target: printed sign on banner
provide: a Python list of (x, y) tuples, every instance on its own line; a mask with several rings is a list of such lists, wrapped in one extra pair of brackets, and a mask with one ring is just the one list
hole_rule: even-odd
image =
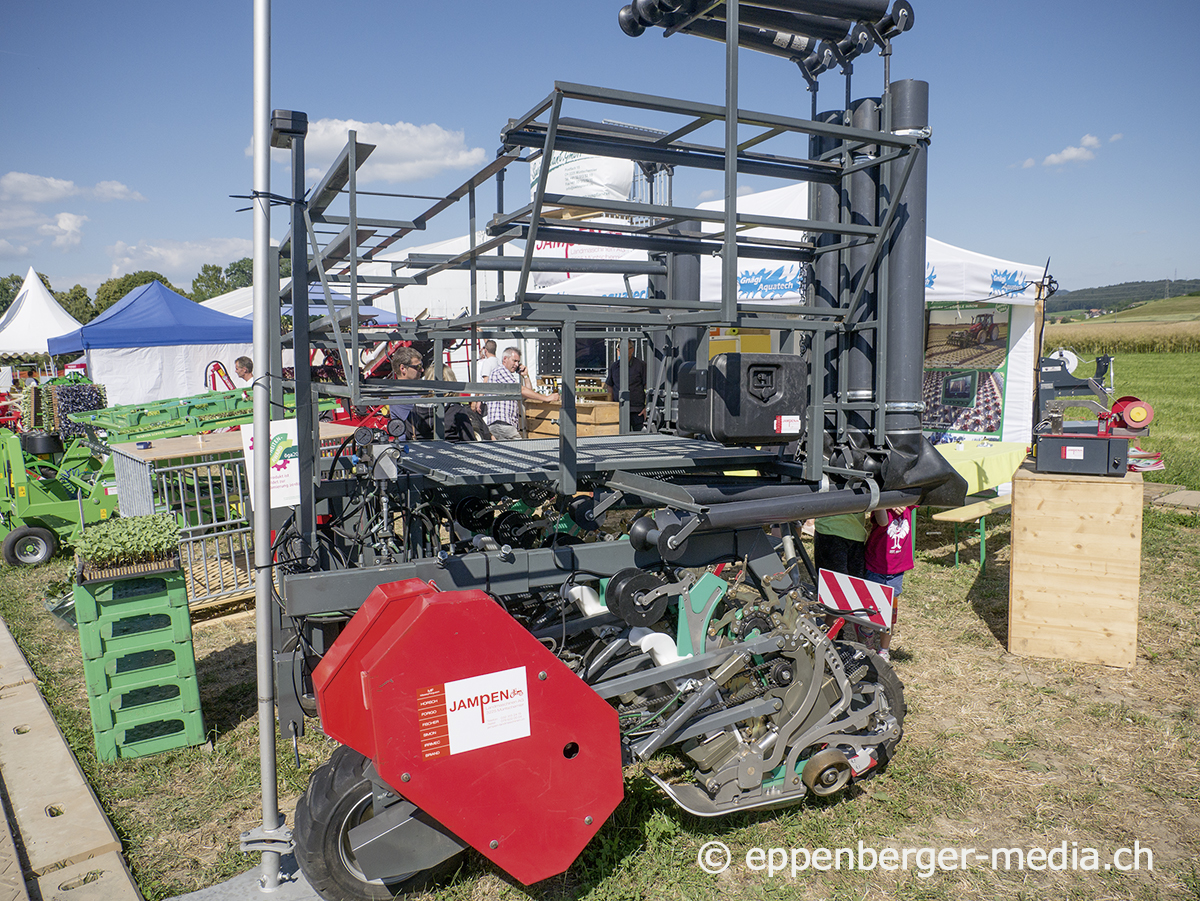
[[(297, 424), (295, 419), (272, 421), (268, 452), (270, 457), (270, 504), (273, 509), (294, 506), (300, 503), (300, 483), (298, 453)], [(251, 506), (256, 507), (254, 471), (254, 462), (256, 449), (252, 425), (246, 424), (241, 427), (242, 438)]]
[(891, 587), (841, 573), (822, 569), (819, 573), (818, 586), (818, 602), (828, 608), (869, 620), (873, 624), (884, 629), (891, 628), (894, 592)]

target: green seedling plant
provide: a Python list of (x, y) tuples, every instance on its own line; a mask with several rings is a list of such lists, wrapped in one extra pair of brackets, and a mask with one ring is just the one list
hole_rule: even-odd
[(169, 561), (177, 553), (180, 537), (179, 527), (173, 516), (166, 514), (115, 518), (86, 529), (73, 543), (78, 555), (92, 566), (98, 568)]

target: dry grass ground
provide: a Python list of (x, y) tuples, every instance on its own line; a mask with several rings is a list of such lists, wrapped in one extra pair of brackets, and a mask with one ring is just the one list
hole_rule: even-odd
[[(701, 822), (675, 809), (636, 768), (627, 773), (627, 799), (568, 873), (529, 888), (520, 886), (475, 855), (434, 896), (445, 899), (797, 898), (802, 899), (1200, 899), (1200, 743), (1200, 711), (1193, 689), (1200, 675), (1200, 627), (1196, 586), (1200, 578), (1200, 519), (1146, 510), (1138, 663), (1130, 670), (1018, 657), (1005, 652), (1009, 555), (1007, 518), (990, 516), (987, 574), (966, 563), (954, 569), (951, 528), (920, 518), (917, 569), (906, 579), (895, 658), (910, 703), (905, 738), (889, 770), (836, 798), (769, 814)], [(206, 721), (216, 741), (210, 751), (195, 749), (101, 766), (93, 758), (75, 635), (56, 629), (38, 605), (50, 570), (8, 571), (0, 592), (0, 608), (43, 681), (43, 688), (126, 845), (132, 868), (148, 898), (161, 898), (220, 880), (257, 862), (237, 853), (238, 834), (260, 822), (254, 689), (253, 619), (245, 616), (196, 628), (197, 656)], [(765, 873), (745, 867), (750, 848), (856, 848), (859, 841), (867, 848), (1040, 848), (1098, 849), (1098, 870), (1007, 870), (972, 860), (969, 868), (922, 873), (915, 856), (906, 870)], [(297, 768), (290, 742), (280, 746), (281, 799), (290, 812), (310, 770), (329, 754), (328, 745), (314, 729), (300, 743), (301, 767)], [(729, 846), (735, 864), (718, 877), (701, 872), (695, 863), (700, 846), (715, 839)], [(1153, 868), (1126, 873), (1104, 867), (1115, 850), (1137, 843), (1153, 853)]]

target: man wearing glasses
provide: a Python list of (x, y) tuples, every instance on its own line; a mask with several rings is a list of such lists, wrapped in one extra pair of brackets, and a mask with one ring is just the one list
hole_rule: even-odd
[[(424, 370), (422, 355), (411, 347), (402, 347), (393, 354), (391, 361), (393, 378), (399, 380), (413, 380), (421, 378)], [(389, 421), (397, 421), (403, 424), (403, 439), (410, 439), (418, 437), (418, 426), (415, 405), (402, 395), (389, 402)]]
[[(538, 393), (530, 386), (527, 370), (521, 362), (521, 351), (515, 347), (509, 347), (504, 350), (501, 360), (501, 365), (494, 369), (488, 380), (489, 384), (516, 384), (521, 386), (521, 398), (532, 400), (540, 400), (555, 403), (559, 401), (558, 393), (544, 396)], [(510, 400), (489, 401), (487, 407), (486, 422), (495, 439), (508, 440), (520, 438), (518, 398), (514, 397)]]

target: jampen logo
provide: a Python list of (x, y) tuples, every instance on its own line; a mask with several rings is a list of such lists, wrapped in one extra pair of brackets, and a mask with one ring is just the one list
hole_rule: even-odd
[(933, 264), (927, 263), (926, 267), (925, 288), (928, 289), (933, 289), (937, 277), (936, 268)]
[(486, 694), (480, 694), (454, 701), (449, 709), (450, 713), (477, 708), (479, 713), (480, 723), (486, 723), (486, 711), (489, 705), (496, 705), (503, 701), (515, 700), (524, 696), (525, 692), (521, 689), (516, 688), (509, 690), (499, 690)]
[(1022, 272), (1015, 270), (997, 270), (993, 270), (991, 289), (994, 294), (1012, 295), (1017, 294), (1023, 295), (1029, 283), (1024, 277)]
[(421, 702), (431, 702), (420, 710), (431, 719), (419, 722), (422, 749), (426, 756), (452, 755), (530, 736), (529, 700), (526, 668), (522, 666), (431, 686), (422, 693)]

